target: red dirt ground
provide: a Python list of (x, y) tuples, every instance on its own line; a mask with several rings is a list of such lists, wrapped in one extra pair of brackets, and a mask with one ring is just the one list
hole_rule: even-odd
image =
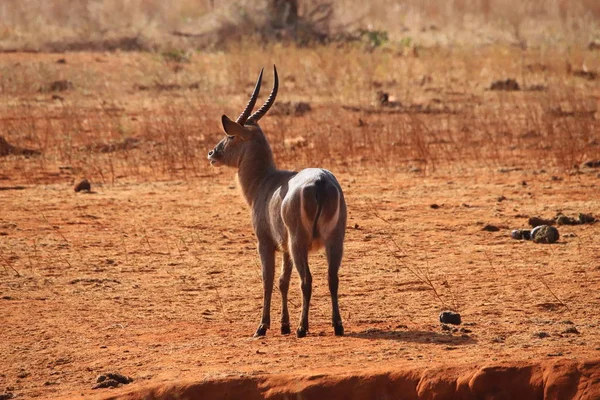
[[(69, 185), (56, 183), (0, 192), (2, 241), (11, 245), (3, 251), (20, 275), (7, 268), (2, 275), (2, 386), (24, 397), (100, 397), (156, 386), (173, 393), (217, 393), (214, 385), (225, 385), (227, 393), (257, 391), (267, 396), (301, 392), (314, 399), (329, 389), (345, 393), (364, 381), (364, 393), (400, 393), (405, 383), (423, 398), (436, 398), (424, 388), (439, 385), (476, 396), (498, 387), (496, 378), (473, 378), (488, 369), (527, 377), (532, 393), (549, 393), (566, 378), (565, 387), (578, 387), (578, 398), (598, 398), (598, 359), (600, 355), (598, 240), (596, 224), (559, 228), (563, 238), (554, 246), (511, 240), (508, 229), (526, 227), (526, 215), (597, 210), (597, 176), (589, 174), (556, 183), (547, 176), (525, 172), (463, 174), (459, 176), (396, 174), (382, 183), (375, 172), (361, 171), (358, 176), (339, 175), (350, 205), (347, 247), (341, 275), (341, 301), (347, 336), (335, 338), (329, 325), (329, 304), (322, 254), (312, 256), (314, 283), (310, 336), (303, 340), (279, 335), (277, 323), (264, 339), (251, 338), (259, 317), (261, 303), (261, 278), (248, 217), (228, 170), (217, 170), (213, 175), (190, 182), (164, 182), (97, 187), (94, 194), (76, 194)], [(442, 331), (437, 316), (445, 306), (409, 270), (429, 276), (447, 307), (456, 306), (463, 316), (463, 331)], [(124, 388), (91, 390), (96, 375), (111, 369), (133, 377), (134, 383)], [(295, 275), (290, 295), (293, 315), (298, 316), (300, 297)], [(178, 382), (213, 382), (209, 384), (167, 389)], [(499, 232), (481, 231), (488, 222), (502, 227)], [(557, 370), (569, 376), (554, 381), (547, 376)], [(404, 254), (395, 254), (389, 236), (399, 244)], [(279, 308), (277, 290), (273, 310), (275, 322)], [(435, 384), (420, 377), (433, 373)], [(382, 381), (389, 392), (375, 383)], [(434, 200), (439, 209), (429, 207)]]
[[(0, 173), (0, 337), (0, 393), (11, 393), (20, 398), (301, 398), (516, 399), (600, 399), (600, 223), (559, 227), (561, 238), (557, 244), (545, 245), (511, 239), (510, 230), (527, 227), (527, 217), (596, 213), (600, 210), (598, 169), (582, 169), (576, 174), (556, 177), (542, 169), (480, 167), (471, 162), (432, 172), (393, 172), (364, 164), (331, 168), (344, 188), (349, 210), (346, 249), (340, 275), (340, 303), (347, 336), (336, 338), (330, 325), (330, 305), (323, 254), (317, 253), (311, 257), (314, 284), (309, 337), (302, 339), (278, 334), (279, 292), (273, 293), (272, 328), (264, 339), (251, 337), (259, 321), (262, 299), (261, 274), (248, 212), (238, 192), (232, 170), (214, 169), (180, 180), (141, 182), (119, 178), (113, 185), (92, 181), (92, 193), (74, 193), (70, 171), (46, 164), (42, 175), (32, 173), (38, 163), (11, 155), (14, 168)], [(115, 389), (92, 389), (98, 375), (111, 370), (134, 378), (134, 383)], [(463, 325), (443, 330), (437, 316), (446, 308), (461, 312)], [(301, 298), (295, 272), (290, 290), (290, 314), (297, 320)], [(495, 233), (482, 230), (488, 223), (499, 228)]]

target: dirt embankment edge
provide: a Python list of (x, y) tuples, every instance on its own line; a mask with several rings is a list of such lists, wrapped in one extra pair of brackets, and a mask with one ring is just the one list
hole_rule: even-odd
[(455, 367), (442, 367), (427, 369), (408, 369), (367, 371), (355, 373), (329, 374), (295, 374), (230, 377), (219, 379), (180, 383), (141, 388), (114, 396), (106, 399), (148, 400), (195, 399), (329, 399), (384, 399), (388, 398), (417, 399), (465, 399), (554, 399), (558, 400), (577, 399), (595, 400), (600, 399), (600, 359), (584, 361), (561, 360), (536, 363), (521, 362)]

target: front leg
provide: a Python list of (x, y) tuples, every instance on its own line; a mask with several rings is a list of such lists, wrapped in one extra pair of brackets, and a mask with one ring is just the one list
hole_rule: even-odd
[(261, 261), (263, 286), (263, 310), (260, 324), (254, 335), (256, 337), (265, 336), (267, 331), (270, 327), (270, 312), (272, 292), (273, 290), (275, 266), (275, 249), (272, 245), (259, 242), (258, 249)]

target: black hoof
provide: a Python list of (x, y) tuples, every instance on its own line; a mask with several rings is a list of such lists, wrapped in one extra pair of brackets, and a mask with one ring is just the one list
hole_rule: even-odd
[(343, 336), (344, 334), (344, 329), (343, 325), (339, 324), (334, 326), (334, 330), (335, 336)]
[(284, 335), (289, 335), (291, 333), (291, 329), (289, 325), (281, 325), (281, 334)]
[(254, 337), (261, 337), (265, 336), (268, 328), (265, 326), (261, 325), (261, 327), (260, 325), (254, 334)]
[(301, 338), (306, 337), (307, 333), (306, 329), (299, 327), (296, 332), (297, 338)]

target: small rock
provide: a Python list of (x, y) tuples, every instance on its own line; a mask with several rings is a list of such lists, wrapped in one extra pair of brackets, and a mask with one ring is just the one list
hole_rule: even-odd
[(561, 333), (565, 334), (580, 334), (580, 332), (578, 330), (575, 326), (572, 326), (566, 329)]
[(563, 215), (561, 214), (556, 217), (556, 221), (557, 225), (579, 225), (581, 222), (577, 219)]
[(600, 168), (600, 160), (591, 160), (584, 162), (582, 165), (582, 167), (595, 168)]
[(529, 225), (535, 228), (535, 227), (543, 225), (554, 225), (556, 220), (552, 219), (546, 219), (538, 217), (530, 217), (528, 221)]
[(439, 209), (440, 207), (439, 205), (434, 203), (435, 204), (432, 204), (431, 203), (430, 208), (435, 209)]
[(65, 58), (61, 58), (57, 60), (56, 63), (59, 64), (66, 64), (67, 62)]
[(444, 324), (460, 325), (462, 321), (461, 322), (461, 317), (459, 313), (457, 313), (449, 311), (445, 311), (440, 314), (439, 318), (441, 323)]
[(67, 80), (59, 80), (52, 82), (49, 86), (49, 90), (52, 91), (66, 91), (74, 88), (74, 86), (72, 82)]
[(559, 232), (555, 227), (546, 225), (542, 225), (535, 228), (531, 231), (531, 236), (532, 240), (536, 243), (544, 243), (548, 244), (555, 243), (559, 238)]
[(516, 91), (520, 91), (520, 87), (518, 83), (515, 79), (509, 79), (511, 78), (504, 80), (499, 80), (492, 82), (491, 87), (490, 85), (490, 90)]
[(533, 334), (533, 336), (540, 339), (550, 337), (550, 334), (546, 333), (548, 332), (537, 332)]
[(118, 373), (110, 372), (97, 376), (96, 381), (97, 383), (101, 383), (107, 380), (113, 380), (119, 383), (126, 384), (133, 382), (133, 379), (131, 378)]
[(583, 224), (590, 223), (594, 223), (596, 220), (596, 218), (590, 214), (587, 214), (579, 213), (578, 218), (580, 223)]
[(0, 400), (7, 400), (12, 399), (16, 396), (14, 394), (9, 392), (9, 393), (0, 394)]
[(116, 381), (116, 380), (111, 379), (107, 379), (93, 386), (92, 389), (111, 388), (113, 388), (118, 387), (122, 385), (121, 383)]
[(91, 188), (91, 184), (90, 183), (87, 179), (84, 179), (78, 183), (74, 188), (74, 191), (77, 192), (83, 191), (86, 192), (90, 192)]
[(497, 202), (501, 202), (505, 200), (507, 200), (507, 198), (506, 197), (502, 195), (503, 196), (499, 196), (497, 199)]
[(500, 230), (500, 228), (496, 226), (492, 225), (486, 225), (481, 229), (484, 231), (492, 232), (496, 232)]
[(511, 233), (511, 237), (514, 239), (519, 240), (531, 240), (531, 231), (529, 230), (513, 230)]

